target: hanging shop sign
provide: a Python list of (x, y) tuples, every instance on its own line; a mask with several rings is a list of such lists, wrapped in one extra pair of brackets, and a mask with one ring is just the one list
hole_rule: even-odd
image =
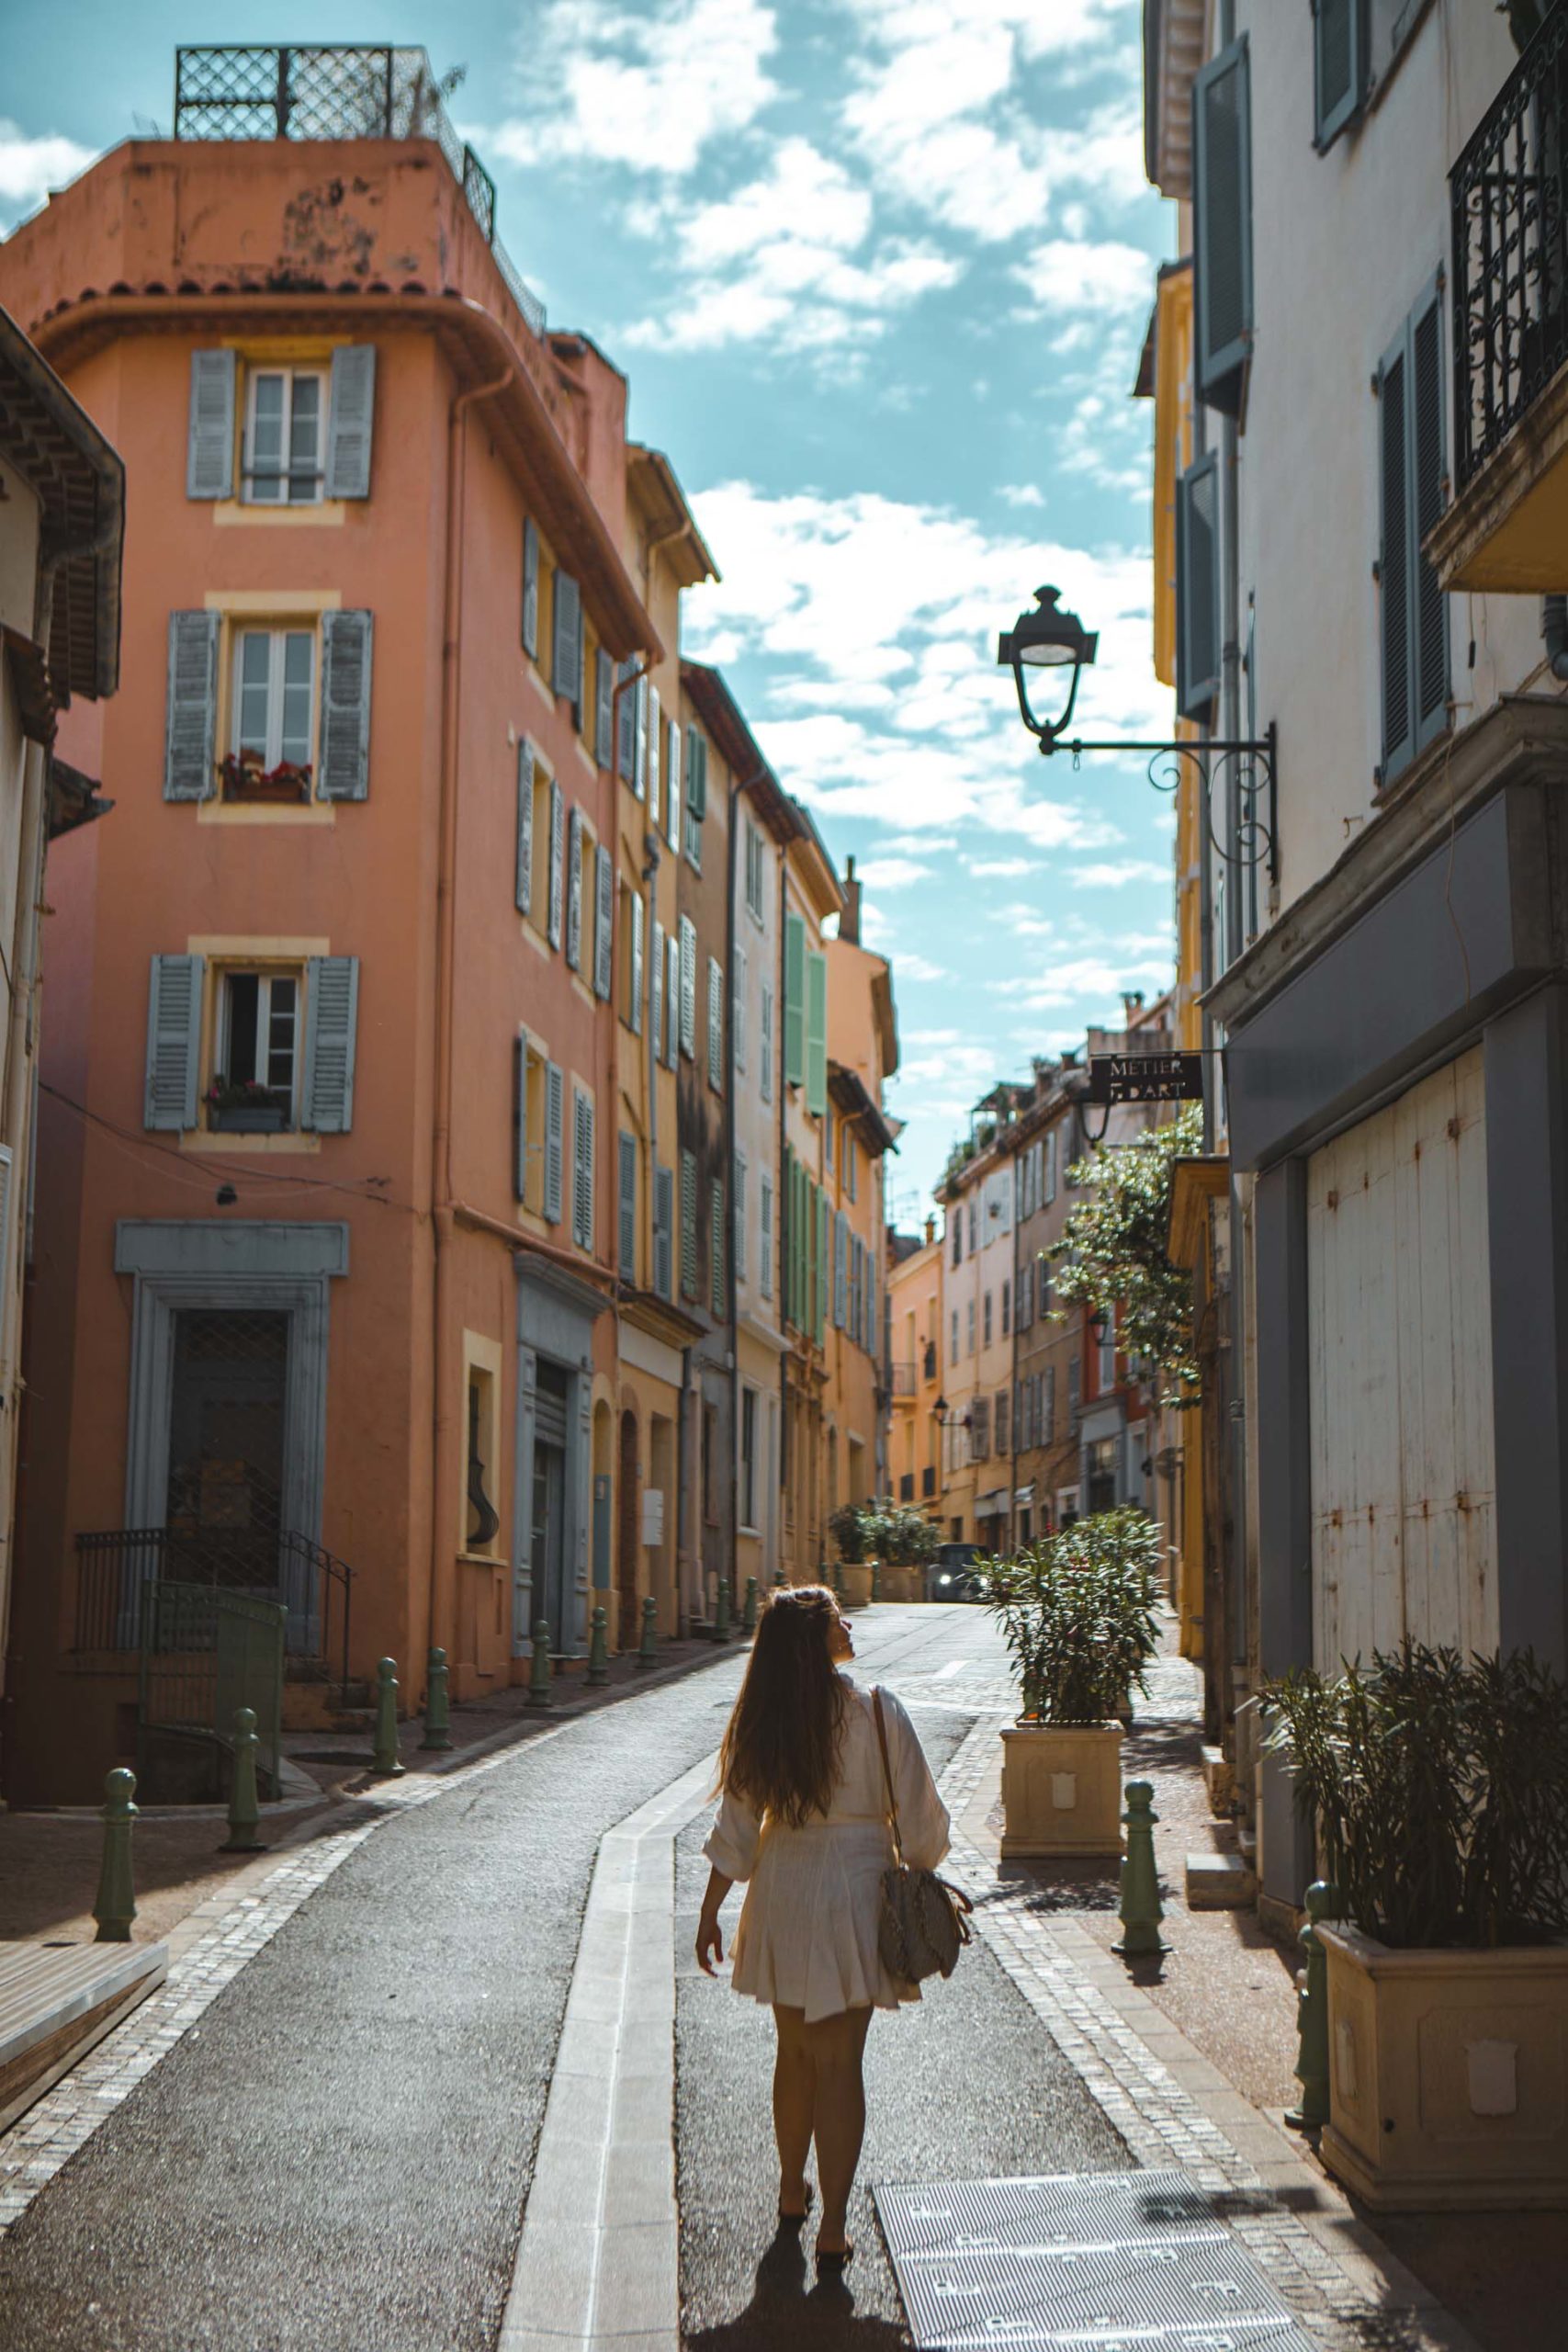
[(1203, 1099), (1202, 1056), (1199, 1052), (1142, 1053), (1092, 1056), (1089, 1062), (1089, 1102), (1099, 1106)]

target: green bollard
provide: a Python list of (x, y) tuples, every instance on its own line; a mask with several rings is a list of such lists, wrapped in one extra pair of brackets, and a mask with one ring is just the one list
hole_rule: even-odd
[(641, 1634), (637, 1661), (639, 1668), (652, 1667), (657, 1657), (657, 1601), (650, 1593), (645, 1597), (642, 1605)]
[(756, 1629), (758, 1614), (758, 1581), (755, 1576), (748, 1576), (742, 1619), (743, 1632), (752, 1634)]
[(785, 1587), (787, 1581), (784, 1572), (780, 1568), (775, 1571), (773, 1581), (774, 1589)]
[(532, 1631), (532, 1653), (527, 1703), (529, 1707), (546, 1708), (551, 1703), (551, 1668), (549, 1653), (549, 1629), (547, 1620), (542, 1617), (534, 1621)]
[(378, 1661), (377, 1669), (376, 1716), (371, 1770), (382, 1777), (400, 1777), (404, 1770), (399, 1756), (397, 1709), (398, 1689), (395, 1659), (386, 1656)]
[(1122, 1940), (1111, 1948), (1123, 1959), (1161, 1955), (1168, 1950), (1158, 1933), (1164, 1912), (1160, 1902), (1153, 1832), (1157, 1817), (1152, 1811), (1153, 1785), (1145, 1781), (1134, 1781), (1125, 1785), (1126, 1810), (1122, 1817), (1127, 1831), (1126, 1854), (1121, 1864), (1121, 1902)]
[(586, 1679), (590, 1685), (604, 1685), (608, 1679), (607, 1647), (607, 1612), (603, 1605), (595, 1607), (592, 1613), (590, 1648)]
[(234, 1720), (232, 1785), (228, 1816), (229, 1837), (219, 1850), (225, 1852), (251, 1852), (266, 1850), (258, 1835), (259, 1816), (255, 1756), (258, 1744), (255, 1713), (246, 1706), (236, 1710)]
[(731, 1605), (729, 1578), (721, 1574), (718, 1582), (715, 1625), (716, 1639), (726, 1643), (730, 1635)]
[(132, 1825), (138, 1810), (133, 1801), (137, 1776), (126, 1768), (116, 1768), (105, 1777), (106, 1802), (101, 1814), (105, 1826), (102, 1860), (94, 1912), (97, 1924), (96, 1941), (129, 1941), (136, 1910), (132, 1874), (131, 1844)]
[(422, 1751), (446, 1752), (452, 1747), (449, 1726), (448, 1668), (446, 1649), (434, 1645), (429, 1651), (424, 1734), (421, 1743)]
[(1330, 2059), (1325, 1954), (1317, 1929), (1320, 1921), (1340, 1916), (1339, 1890), (1319, 1880), (1307, 1887), (1305, 1900), (1307, 1917), (1297, 1938), (1305, 1954), (1305, 1966), (1298, 1974), (1297, 2006), (1299, 2049), (1294, 2073), (1303, 2086), (1299, 2103), (1285, 2113), (1285, 2121), (1294, 2129), (1314, 2131), (1328, 2122), (1330, 2110)]

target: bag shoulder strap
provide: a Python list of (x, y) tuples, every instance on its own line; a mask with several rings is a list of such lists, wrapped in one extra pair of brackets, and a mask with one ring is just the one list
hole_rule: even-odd
[(873, 1686), (873, 1706), (879, 1745), (896, 1858), (902, 1867), (903, 1858), (897, 1800), (891, 1769), (880, 1686)]

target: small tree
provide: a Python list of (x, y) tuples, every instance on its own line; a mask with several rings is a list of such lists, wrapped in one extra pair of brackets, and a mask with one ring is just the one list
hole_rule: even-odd
[(829, 1530), (837, 1545), (840, 1559), (845, 1566), (858, 1566), (865, 1559), (866, 1530), (863, 1505), (848, 1503), (839, 1507), (829, 1514), (828, 1521)]
[(1144, 1690), (1144, 1672), (1157, 1645), (1156, 1603), (1160, 1552), (1159, 1530), (1141, 1510), (1125, 1507), (1092, 1515), (991, 1566), (987, 1576), (987, 1605), (998, 1620), (1019, 1676), (1024, 1716), (1055, 1725), (1097, 1724), (1111, 1715), (1134, 1688)]
[(1084, 1188), (1087, 1197), (1070, 1214), (1054, 1257), (1057, 1295), (1115, 1321), (1125, 1353), (1148, 1359), (1170, 1391), (1160, 1402), (1178, 1407), (1192, 1406), (1201, 1397), (1194, 1337), (1191, 1273), (1171, 1263), (1166, 1249), (1174, 1161), (1201, 1150), (1201, 1109), (1192, 1104), (1175, 1120), (1120, 1147), (1099, 1146), (1068, 1170), (1069, 1182)]

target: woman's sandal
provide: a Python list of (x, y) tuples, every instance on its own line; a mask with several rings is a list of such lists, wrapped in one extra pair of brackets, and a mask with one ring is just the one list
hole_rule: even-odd
[(853, 2256), (855, 2249), (852, 2243), (840, 2249), (825, 2249), (818, 2245), (816, 2250), (815, 2257), (818, 2269), (841, 2273)]
[(812, 2210), (814, 2196), (812, 2185), (808, 2182), (805, 2187), (803, 2206), (799, 2212), (787, 2211), (781, 2201), (778, 2210), (778, 2218), (781, 2226), (798, 2226), (804, 2223)]

